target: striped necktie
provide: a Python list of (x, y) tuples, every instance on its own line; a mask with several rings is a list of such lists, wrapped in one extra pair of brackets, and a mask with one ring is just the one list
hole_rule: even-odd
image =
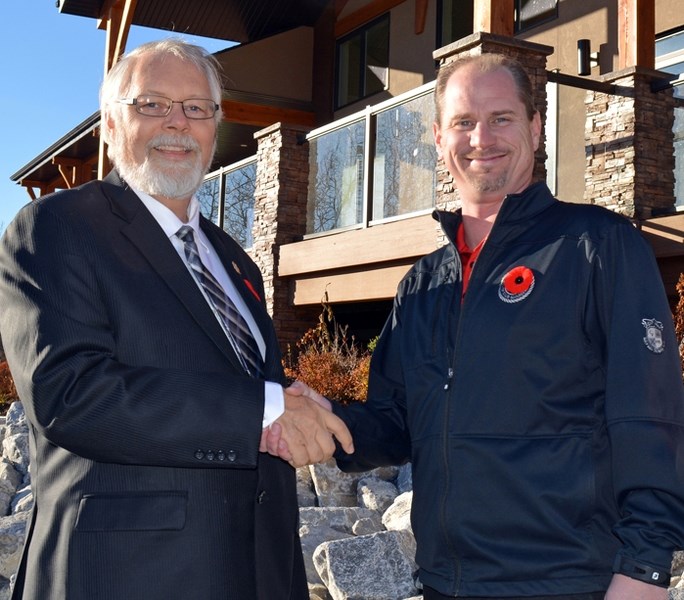
[(245, 370), (251, 375), (257, 378), (263, 378), (264, 370), (264, 363), (257, 344), (246, 322), (232, 301), (209, 270), (202, 263), (194, 237), (193, 229), (187, 225), (183, 225), (175, 235), (183, 242), (185, 255), (194, 276), (206, 293), (206, 295), (218, 314), (225, 330)]

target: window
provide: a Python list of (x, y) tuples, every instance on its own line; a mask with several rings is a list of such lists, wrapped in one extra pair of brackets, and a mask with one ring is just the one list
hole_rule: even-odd
[(256, 161), (251, 160), (239, 167), (225, 172), (224, 179), (224, 192), (223, 221), (222, 228), (241, 245), (243, 249), (251, 248), (253, 244), (252, 228), (254, 219), (254, 198), (256, 175)]
[(318, 233), (356, 225), (363, 221), (363, 201), (365, 138), (365, 121), (361, 120), (309, 140), (309, 192), (307, 214), (307, 233)]
[(449, 44), (473, 33), (473, 20), (474, 16), (473, 7), (473, 0), (439, 0), (438, 6), (437, 43), (438, 48)]
[(203, 216), (214, 223), (219, 225), (219, 198), (220, 178), (216, 175), (211, 175), (206, 177), (202, 185), (197, 192), (196, 195), (200, 205), (200, 211)]
[(336, 83), (335, 108), (339, 108), (385, 89), (388, 82), (389, 53), (389, 13), (337, 41), (336, 56)]
[(518, 33), (534, 27), (543, 23), (558, 18), (557, 0), (515, 0), (515, 32)]
[(432, 122), (434, 118), (434, 81), (415, 90), (349, 116), (342, 121), (311, 132), (307, 137), (309, 145), (309, 178), (307, 212), (307, 235), (321, 234), (329, 231), (370, 226), (382, 221), (430, 210), (434, 207), (436, 180), (436, 152), (432, 135)]
[[(209, 174), (198, 191), (197, 195), (202, 215), (219, 226), (231, 236), (244, 249), (250, 248), (253, 243), (252, 227), (254, 216), (254, 197), (256, 174), (256, 159), (253, 157), (234, 164)], [(219, 200), (223, 196), (223, 206)]]
[[(674, 74), (678, 77), (673, 81), (674, 89), (674, 95), (679, 98), (684, 98), (684, 31), (680, 31), (663, 35), (656, 40), (656, 69)], [(674, 136), (675, 170), (675, 191), (676, 205), (680, 210), (684, 209), (684, 108), (679, 107), (675, 109), (675, 118), (673, 130)]]
[(433, 94), (426, 94), (378, 113), (375, 120), (376, 126), (373, 180), (373, 220), (384, 219), (425, 209), (434, 207), (434, 191), (436, 183), (436, 164), (437, 158), (432, 129), (434, 107)]

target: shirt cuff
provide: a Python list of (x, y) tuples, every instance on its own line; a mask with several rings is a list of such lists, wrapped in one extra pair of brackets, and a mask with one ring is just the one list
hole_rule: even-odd
[(274, 421), (284, 413), (284, 393), (281, 385), (273, 382), (265, 381), (265, 391), (264, 414), (262, 423), (262, 427), (265, 428), (272, 424)]

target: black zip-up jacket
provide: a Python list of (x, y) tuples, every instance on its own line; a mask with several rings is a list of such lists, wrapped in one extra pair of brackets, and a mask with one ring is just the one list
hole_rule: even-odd
[(614, 570), (633, 575), (635, 563), (655, 571), (652, 583), (665, 585), (673, 550), (684, 548), (684, 390), (671, 314), (652, 252), (640, 233), (627, 219), (597, 206), (564, 203), (554, 199), (545, 184), (539, 183), (506, 198), (474, 268), (466, 296), (461, 303), (461, 262), (454, 244), (460, 213), (435, 212), (451, 242), (417, 262), (399, 285), (393, 309), (372, 358), (368, 402), (334, 409), (351, 427), (357, 452), (350, 456), (336, 454), (339, 467), (352, 472), (412, 461), (414, 491), (412, 517), (421, 581), (444, 594), (458, 596), (555, 595), (605, 590)]

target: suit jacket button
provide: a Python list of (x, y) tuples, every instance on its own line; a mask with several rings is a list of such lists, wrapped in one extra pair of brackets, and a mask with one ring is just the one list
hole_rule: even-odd
[(260, 504), (264, 503), (266, 501), (267, 497), (267, 492), (264, 490), (262, 490), (258, 495), (257, 499), (257, 503)]
[(194, 455), (197, 460), (203, 460), (205, 456), (205, 454), (201, 449), (200, 451), (199, 449), (195, 451)]
[(226, 457), (226, 455), (224, 451), (221, 450), (217, 452), (216, 458), (220, 461), (225, 461)]
[(237, 452), (233, 450), (229, 450), (227, 454), (227, 457), (230, 462), (234, 462), (236, 460), (237, 456)]
[(212, 461), (214, 460), (215, 456), (214, 452), (210, 450), (210, 451), (207, 452), (206, 456), (207, 460)]

